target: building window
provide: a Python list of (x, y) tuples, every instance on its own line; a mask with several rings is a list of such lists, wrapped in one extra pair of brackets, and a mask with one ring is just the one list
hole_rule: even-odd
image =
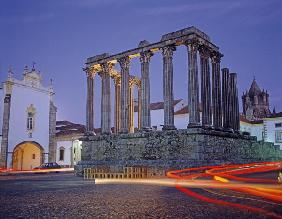
[(32, 154), (32, 159), (35, 159), (35, 154)]
[(275, 128), (279, 128), (282, 127), (282, 123), (275, 123)]
[(66, 150), (62, 147), (60, 147), (59, 154), (59, 160), (62, 161), (64, 160), (64, 152)]
[(27, 109), (27, 130), (30, 134), (34, 129), (35, 119), (35, 113), (36, 111), (32, 103)]
[(275, 134), (275, 142), (278, 143), (282, 143), (282, 131), (276, 131)]
[(27, 130), (33, 130), (33, 117), (32, 113), (28, 113), (27, 124)]

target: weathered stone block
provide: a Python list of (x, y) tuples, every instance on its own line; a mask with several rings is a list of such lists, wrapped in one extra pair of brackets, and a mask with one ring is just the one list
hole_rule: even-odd
[(155, 131), (143, 133), (117, 134), (97, 136), (86, 136), (80, 140), (83, 140), (82, 149), (82, 160), (75, 168), (77, 174), (81, 174), (82, 169), (87, 167), (106, 166), (120, 169), (124, 166), (130, 166), (139, 165), (151, 167), (162, 170), (177, 169), (195, 166), (208, 165), (215, 165), (229, 163), (245, 163), (259, 161), (274, 161), (281, 160), (281, 152), (277, 146), (267, 142), (257, 142), (250, 136), (246, 136), (238, 134), (225, 132), (221, 131), (207, 130), (200, 128), (192, 128), (185, 130)]

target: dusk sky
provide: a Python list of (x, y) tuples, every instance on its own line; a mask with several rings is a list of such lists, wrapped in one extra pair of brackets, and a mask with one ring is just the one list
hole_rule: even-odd
[[(54, 87), (56, 93), (55, 102), (58, 108), (58, 120), (67, 120), (79, 123), (85, 123), (86, 87), (86, 76), (82, 70), (87, 57), (107, 52), (113, 54), (137, 47), (140, 40), (147, 40), (152, 43), (161, 40), (161, 35), (191, 26), (195, 26), (210, 36), (211, 40), (219, 47), (224, 56), (220, 67), (229, 67), (230, 71), (238, 73), (238, 84), (240, 103), (242, 92), (249, 88), (254, 76), (261, 88), (267, 89), (270, 94), (271, 111), (275, 105), (277, 111), (282, 111), (282, 0), (162, 0), (47, 0), (0, 0), (0, 81), (6, 81), (8, 67), (12, 66), (15, 77), (20, 79), (25, 65), (32, 66), (32, 62), (36, 62), (36, 68), (41, 71), (46, 86), (51, 78), (53, 79)], [(177, 48), (174, 57), (174, 99), (187, 99), (187, 49), (183, 46)], [(160, 54), (155, 54), (152, 59), (150, 68), (151, 80), (151, 101), (162, 101), (162, 58)], [(98, 75), (95, 80), (95, 127), (100, 126), (100, 79)], [(138, 59), (134, 59), (130, 70), (132, 74), (140, 77), (140, 64)]]

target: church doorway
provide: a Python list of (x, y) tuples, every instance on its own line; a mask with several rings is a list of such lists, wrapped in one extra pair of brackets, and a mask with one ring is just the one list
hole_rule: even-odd
[(22, 142), (15, 147), (13, 153), (13, 162), (12, 160), (14, 170), (31, 170), (35, 167), (40, 166), (43, 162), (43, 156), (44, 150), (41, 145), (35, 142)]

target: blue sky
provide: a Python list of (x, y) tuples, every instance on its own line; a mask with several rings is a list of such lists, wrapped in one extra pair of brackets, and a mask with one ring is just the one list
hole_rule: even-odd
[[(113, 54), (136, 47), (140, 41), (145, 39), (151, 42), (159, 41), (163, 34), (194, 25), (208, 34), (224, 55), (221, 67), (229, 67), (232, 72), (238, 73), (239, 96), (251, 85), (254, 75), (261, 88), (267, 89), (270, 93), (271, 109), (275, 106), (277, 111), (282, 111), (282, 43), (282, 0), (239, 0), (235, 1), (227, 0), (145, 0), (141, 1), (131, 0), (0, 0), (0, 80), (5, 81), (7, 74), (7, 69), (11, 65), (17, 78), (22, 77), (22, 72), (25, 65), (31, 66), (33, 61), (37, 63), (36, 67), (42, 72), (45, 84), (49, 84), (49, 79), (53, 78), (56, 95), (56, 104), (58, 108), (58, 119), (65, 119), (76, 122), (85, 123), (86, 78), (82, 68), (87, 57), (106, 52)], [(187, 99), (187, 53), (185, 47), (178, 47), (174, 57), (174, 73), (175, 99), (180, 98)], [(151, 62), (151, 101), (162, 101), (162, 59), (160, 54), (155, 54)], [(96, 128), (100, 123), (100, 81), (98, 76), (95, 80), (95, 94)], [(131, 73), (140, 77), (140, 65), (138, 59), (132, 61)]]

